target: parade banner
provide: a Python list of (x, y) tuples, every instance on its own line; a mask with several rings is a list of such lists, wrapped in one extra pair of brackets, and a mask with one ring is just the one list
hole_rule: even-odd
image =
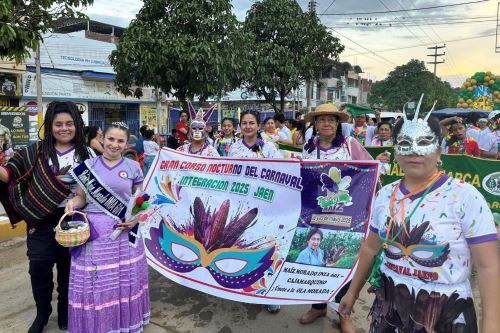
[[(443, 163), (443, 170), (450, 176), (462, 180), (476, 187), (486, 199), (491, 210), (495, 213), (500, 214), (500, 161), (473, 157), (465, 155), (456, 155), (442, 154), (441, 159)], [(393, 182), (401, 178), (404, 174), (399, 165), (394, 162), (393, 147), (365, 147), (373, 157), (387, 150), (391, 153), (390, 172), (383, 176), (383, 184), (385, 185)]]
[(145, 189), (155, 210), (141, 229), (149, 265), (166, 277), (176, 282), (203, 292), (231, 300), (259, 304), (306, 304), (332, 301), (341, 288), (350, 280), (357, 263), (359, 250), (367, 229), (376, 182), (378, 163), (369, 161), (343, 162), (330, 161), (266, 160), (215, 158), (186, 154), (163, 148), (157, 156), (145, 180)]

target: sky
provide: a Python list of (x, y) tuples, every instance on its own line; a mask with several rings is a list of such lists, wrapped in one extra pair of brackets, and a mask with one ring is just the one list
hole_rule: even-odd
[[(437, 1), (415, 0), (317, 0), (316, 12), (321, 21), (346, 47), (339, 60), (359, 65), (363, 70), (362, 76), (375, 81), (384, 79), (396, 66), (402, 65), (413, 59), (429, 62), (434, 60), (426, 55), (435, 53), (426, 47), (447, 45), (444, 49), (439, 49), (437, 53), (447, 53), (437, 59), (446, 63), (437, 65), (437, 75), (455, 87), (462, 85), (466, 78), (479, 71), (490, 71), (500, 76), (500, 53), (495, 53), (498, 1), (490, 0), (441, 0)], [(126, 27), (143, 5), (141, 0), (95, 0), (93, 6), (87, 8), (83, 11), (92, 19)], [(255, 1), (249, 0), (232, 0), (234, 13), (240, 21), (244, 21), (246, 13)], [(308, 7), (309, 0), (298, 0), (299, 5), (306, 11)], [(427, 64), (428, 70), (433, 71), (433, 65)], [(466, 5), (450, 6), (448, 5), (466, 3)], [(498, 44), (500, 52), (500, 35)]]

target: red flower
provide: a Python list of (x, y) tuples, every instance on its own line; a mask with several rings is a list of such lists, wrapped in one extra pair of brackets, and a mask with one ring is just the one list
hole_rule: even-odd
[(136, 200), (136, 205), (141, 206), (144, 202), (144, 198), (142, 197), (137, 197)]

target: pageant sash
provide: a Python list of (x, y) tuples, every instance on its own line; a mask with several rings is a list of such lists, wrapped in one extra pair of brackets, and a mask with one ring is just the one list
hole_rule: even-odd
[[(99, 176), (94, 172), (88, 163), (90, 162), (88, 160), (75, 167), (71, 172), (77, 182), (87, 195), (87, 199), (89, 199), (104, 213), (119, 222), (124, 221), (127, 210), (127, 202), (119, 196), (101, 180)], [(137, 246), (137, 238), (138, 224), (129, 231), (129, 241), (132, 246)]]

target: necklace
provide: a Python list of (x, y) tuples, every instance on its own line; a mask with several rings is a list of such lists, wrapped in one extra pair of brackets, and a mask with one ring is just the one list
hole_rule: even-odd
[(188, 150), (190, 154), (196, 155), (200, 155), (203, 150), (207, 147), (208, 147), (208, 142), (204, 142), (206, 143), (198, 150), (194, 151), (190, 148), (192, 148), (192, 144), (190, 144)]
[(116, 158), (110, 158), (106, 157), (103, 153), (103, 155), (101, 155), (105, 160), (110, 161), (115, 161), (120, 160), (124, 157), (120, 156)]
[[(394, 204), (396, 199), (396, 195), (400, 187), (401, 181), (396, 185), (391, 195), (389, 206), (390, 219), (386, 231), (386, 238), (383, 242), (385, 247), (387, 246), (387, 242), (391, 228), (397, 214), (401, 211), (401, 226), (396, 234), (393, 238), (393, 240), (397, 238), (403, 229), (409, 235), (407, 228), (411, 218), (418, 208), (425, 197), (429, 192), (432, 188), (435, 183), (444, 173), (441, 171), (436, 173), (427, 180), (424, 184), (413, 191), (405, 195), (400, 199), (397, 200), (400, 204), (400, 209), (395, 212), (394, 209)], [(425, 189), (425, 191), (419, 201), (415, 206), (412, 211), (408, 217), (405, 216), (405, 212), (404, 201), (414, 195), (419, 193)]]

